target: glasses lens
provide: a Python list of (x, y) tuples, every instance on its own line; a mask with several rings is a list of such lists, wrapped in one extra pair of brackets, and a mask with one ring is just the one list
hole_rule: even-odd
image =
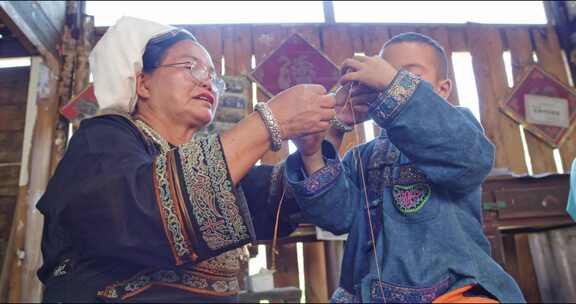
[(225, 81), (218, 77), (213, 77), (211, 81), (215, 91), (220, 96), (224, 93), (226, 89), (226, 86)]

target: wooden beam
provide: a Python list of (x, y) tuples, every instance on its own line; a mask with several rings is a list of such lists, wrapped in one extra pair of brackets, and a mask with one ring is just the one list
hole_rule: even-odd
[(0, 58), (23, 57), (30, 56), (30, 54), (21, 44), (18, 40), (4, 37), (5, 38), (0, 39)]
[(55, 60), (59, 57), (57, 50), (64, 24), (65, 8), (65, 1), (52, 1), (48, 2), (36, 1), (0, 1), (0, 20), (7, 25), (23, 46), (32, 55), (40, 54), (48, 59)]

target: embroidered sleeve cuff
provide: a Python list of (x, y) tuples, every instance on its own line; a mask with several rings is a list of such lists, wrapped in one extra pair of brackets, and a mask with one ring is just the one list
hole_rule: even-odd
[(295, 153), (289, 156), (287, 160), (287, 168), (286, 173), (288, 182), (292, 187), (295, 193), (305, 196), (313, 196), (322, 192), (334, 183), (342, 173), (342, 167), (340, 161), (337, 156), (336, 150), (328, 141), (324, 141), (322, 145), (322, 150), (323, 156), (326, 162), (326, 166), (309, 176), (305, 176), (302, 172), (303, 164), (299, 153)]
[(196, 137), (191, 141), (167, 153), (160, 154), (156, 159), (154, 175), (158, 205), (165, 232), (172, 249), (177, 266), (186, 261), (198, 262), (243, 245), (254, 239), (253, 229), (248, 210), (245, 200), (238, 198), (232, 183), (220, 141), (219, 136), (213, 135), (204, 137)]
[(380, 127), (385, 128), (402, 110), (407, 104), (421, 80), (419, 77), (405, 70), (401, 69), (396, 75), (389, 86), (378, 96), (376, 102), (370, 107), (370, 114), (373, 119)]

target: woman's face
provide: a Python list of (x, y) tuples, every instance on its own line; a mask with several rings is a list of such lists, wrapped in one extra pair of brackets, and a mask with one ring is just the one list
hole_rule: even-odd
[(140, 102), (147, 103), (148, 107), (162, 119), (169, 119), (173, 123), (195, 129), (199, 129), (211, 122), (214, 117), (218, 102), (217, 94), (212, 86), (210, 76), (199, 80), (189, 68), (196, 60), (198, 65), (204, 65), (214, 74), (214, 67), (210, 55), (202, 46), (190, 40), (183, 40), (176, 43), (167, 50), (159, 67), (151, 73), (141, 75), (138, 91)]

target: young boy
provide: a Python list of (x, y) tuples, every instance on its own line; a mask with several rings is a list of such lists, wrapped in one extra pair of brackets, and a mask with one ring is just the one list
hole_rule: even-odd
[(340, 81), (345, 86), (353, 85), (349, 94), (350, 104), (337, 115), (346, 124), (358, 123), (371, 117), (383, 130), (379, 138), (354, 148), (340, 161), (334, 148), (326, 142), (322, 143), (323, 135), (310, 135), (295, 141), (300, 151), (288, 156), (286, 176), (293, 189), (300, 208), (313, 223), (336, 234), (348, 233), (341, 273), (340, 285), (332, 297), (332, 302), (451, 302), (488, 303), (525, 301), (517, 283), (491, 258), (489, 243), (482, 230), (481, 185), (493, 165), (494, 147), (484, 135), (482, 127), (468, 109), (452, 106), (446, 101), (452, 85), (447, 76), (447, 60), (443, 49), (431, 38), (415, 33), (405, 33), (394, 37), (384, 45), (379, 56), (368, 57), (358, 56), (343, 62), (343, 70), (348, 71)]

